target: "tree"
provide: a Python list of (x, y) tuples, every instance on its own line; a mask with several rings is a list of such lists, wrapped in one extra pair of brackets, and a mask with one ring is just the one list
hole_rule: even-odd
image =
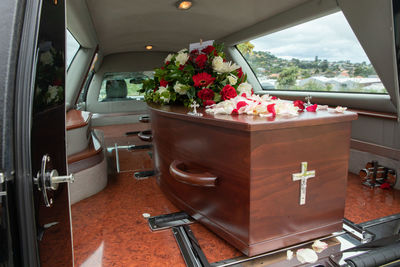
[(253, 54), (254, 45), (252, 44), (248, 41), (247, 42), (241, 43), (237, 45), (237, 47), (241, 53), (245, 56), (248, 56)]
[(296, 84), (296, 81), (299, 75), (300, 69), (297, 67), (288, 67), (290, 68), (286, 68), (281, 71), (277, 80), (278, 86), (278, 87), (283, 88), (287, 88)]
[(322, 61), (320, 65), (321, 71), (324, 72), (328, 69), (329, 65), (327, 60), (326, 59)]

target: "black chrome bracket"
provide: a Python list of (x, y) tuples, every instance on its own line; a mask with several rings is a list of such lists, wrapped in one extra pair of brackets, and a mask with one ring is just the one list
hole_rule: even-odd
[(180, 226), (193, 223), (194, 219), (186, 213), (184, 212), (177, 212), (175, 213), (167, 214), (163, 215), (155, 216), (148, 218), (148, 223), (151, 230), (154, 231), (162, 230), (178, 226)]
[(360, 226), (345, 218), (343, 218), (343, 230), (347, 231), (350, 235), (357, 239), (363, 244), (373, 241), (375, 239), (375, 235), (372, 233), (364, 229)]
[(188, 225), (182, 225), (184, 226), (175, 227), (171, 228), (180, 250), (185, 262), (188, 267), (210, 267), (210, 265), (196, 238)]

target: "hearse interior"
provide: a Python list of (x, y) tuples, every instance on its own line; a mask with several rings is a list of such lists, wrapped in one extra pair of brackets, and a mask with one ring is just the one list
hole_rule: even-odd
[[(396, 0), (246, 0), (145, 1), (141, 0), (61, 0), (23, 1), (1, 0), (0, 7), (2, 17), (0, 59), (1, 154), (0, 177), (0, 266), (329, 266), (400, 266), (400, 110), (400, 2)], [(277, 120), (249, 115), (209, 115), (203, 106), (198, 107), (201, 117), (186, 114), (197, 104), (178, 107), (166, 102), (161, 105), (145, 101), (144, 83), (157, 77), (156, 69), (168, 65), (173, 55), (194, 44), (201, 47), (210, 40), (213, 45), (223, 44), (223, 53), (242, 70), (256, 95), (291, 101), (300, 100), (308, 107), (318, 103), (318, 112), (300, 111), (299, 119)]]

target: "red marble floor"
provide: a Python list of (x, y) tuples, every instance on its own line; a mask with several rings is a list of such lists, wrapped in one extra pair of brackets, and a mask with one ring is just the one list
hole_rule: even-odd
[(375, 188), (371, 188), (361, 185), (361, 180), (358, 175), (349, 173), (346, 200), (345, 217), (350, 220), (356, 223), (359, 223), (390, 215), (400, 213), (400, 190)]
[[(148, 213), (153, 216), (177, 211), (173, 204), (167, 200), (158, 187), (154, 178), (139, 181), (133, 178), (133, 172), (129, 171), (109, 177), (109, 183), (105, 190), (71, 206), (73, 231), (75, 266), (103, 266), (185, 266), (171, 230), (151, 232), (142, 213)], [(400, 191), (395, 190), (371, 189), (362, 185), (359, 177), (349, 173), (345, 214), (346, 218), (358, 223), (393, 214), (400, 213)], [(241, 253), (199, 224), (195, 223), (191, 227), (209, 261), (214, 262), (242, 255)], [(114, 127), (104, 127), (106, 141), (110, 144), (114, 142), (123, 143), (137, 137), (126, 137)], [(144, 163), (133, 156), (136, 160), (132, 162), (130, 168), (134, 169), (142, 167)], [(144, 161), (148, 164), (148, 159), (144, 157)], [(121, 131), (132, 128), (128, 126)]]

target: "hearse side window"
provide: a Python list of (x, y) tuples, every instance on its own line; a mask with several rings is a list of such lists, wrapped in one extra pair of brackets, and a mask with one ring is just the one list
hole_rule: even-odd
[(70, 32), (68, 29), (66, 32), (66, 44), (67, 42), (66, 51), (66, 59), (67, 69), (68, 69), (71, 63), (74, 58), (80, 47), (80, 45), (78, 42)]
[(98, 99), (99, 102), (117, 101), (130, 100), (144, 100), (144, 93), (139, 92), (142, 88), (144, 79), (145, 80), (153, 77), (154, 73), (153, 71), (143, 71), (141, 72), (130, 72), (108, 73), (105, 74), (102, 82)]
[(85, 81), (82, 88), (81, 89), (77, 102), (76, 107), (79, 110), (85, 110), (86, 108), (86, 100), (89, 86), (95, 73), (95, 66), (98, 59), (98, 53), (96, 52), (94, 56), (90, 67)]
[(237, 48), (248, 62), (264, 90), (287, 90), (308, 91), (341, 92), (379, 94), (387, 94), (386, 90), (349, 25), (342, 12), (338, 12), (284, 30), (266, 35), (248, 42), (238, 44)]

